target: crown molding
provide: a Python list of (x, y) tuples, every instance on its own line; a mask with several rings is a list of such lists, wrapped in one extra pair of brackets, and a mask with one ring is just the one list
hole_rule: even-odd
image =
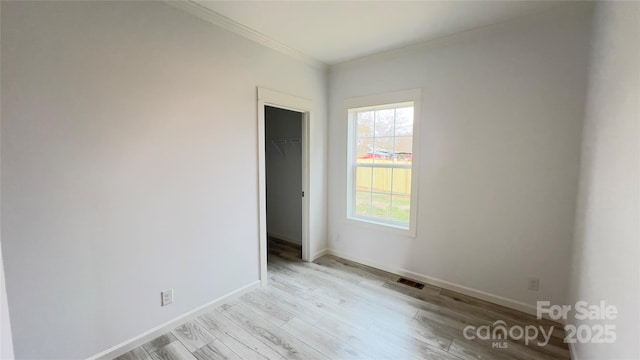
[(237, 22), (202, 5), (195, 0), (164, 0), (167, 4), (196, 16), (208, 22), (249, 39), (293, 58), (301, 61), (313, 66), (324, 70), (328, 69), (328, 65), (315, 59), (310, 56), (273, 39), (255, 30)]

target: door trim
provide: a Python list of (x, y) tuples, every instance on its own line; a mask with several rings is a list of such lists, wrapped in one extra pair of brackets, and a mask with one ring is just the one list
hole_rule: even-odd
[(310, 231), (309, 227), (310, 199), (309, 187), (310, 179), (310, 149), (309, 144), (312, 101), (261, 87), (258, 87), (257, 115), (258, 143), (258, 198), (259, 212), (258, 216), (259, 238), (259, 275), (262, 287), (267, 285), (267, 237), (266, 214), (266, 185), (265, 140), (265, 106), (269, 106), (299, 112), (303, 114), (301, 139), (302, 155), (302, 190), (305, 194), (302, 198), (302, 260), (311, 261), (310, 248)]

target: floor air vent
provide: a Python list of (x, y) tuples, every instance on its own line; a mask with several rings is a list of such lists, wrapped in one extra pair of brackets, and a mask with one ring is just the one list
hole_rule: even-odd
[(399, 283), (409, 286), (419, 289), (423, 289), (425, 285), (421, 283), (415, 282), (415, 281), (404, 278), (400, 278), (396, 281)]

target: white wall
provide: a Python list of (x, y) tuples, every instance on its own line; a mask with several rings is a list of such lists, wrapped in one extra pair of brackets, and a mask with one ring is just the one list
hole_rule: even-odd
[(278, 148), (272, 142), (295, 139), (300, 140), (302, 132), (302, 113), (266, 106), (265, 113), (266, 163), (267, 205), (267, 232), (274, 237), (300, 244), (302, 243), (302, 200), (301, 196), (302, 186), (302, 143), (294, 144), (277, 144)]
[[(392, 269), (400, 269), (508, 299), (509, 305), (526, 307), (540, 298), (562, 304), (567, 284), (579, 163), (580, 139), (586, 82), (591, 6), (587, 4), (565, 6), (531, 16), (433, 41), (429, 43), (332, 67), (329, 79), (330, 108), (329, 133), (329, 247), (340, 254)], [(347, 123), (343, 105), (345, 98), (409, 89), (422, 87), (421, 150), (416, 157), (420, 163), (420, 172), (417, 238), (412, 238), (368, 229), (345, 221)], [(540, 292), (527, 290), (528, 277), (540, 277)]]
[[(615, 325), (617, 339), (614, 344), (577, 344), (573, 349), (574, 359), (640, 359), (640, 263), (638, 259), (640, 255), (640, 77), (640, 2), (600, 2), (596, 7), (589, 78), (588, 100), (586, 108), (580, 185), (568, 303), (572, 305), (581, 300), (597, 305), (601, 300), (618, 308), (618, 319), (603, 323)], [(597, 321), (580, 321), (570, 318), (571, 324), (592, 326), (603, 322)]]
[[(223, 30), (161, 2), (2, 2), (2, 247), (16, 356), (20, 358), (86, 358), (161, 324), (258, 279), (257, 126), (256, 89), (258, 85), (313, 100), (311, 179), (311, 231), (314, 247), (325, 247), (325, 172), (326, 134), (325, 110), (326, 73)], [(174, 288), (175, 304), (160, 308), (159, 291), (166, 288)]]

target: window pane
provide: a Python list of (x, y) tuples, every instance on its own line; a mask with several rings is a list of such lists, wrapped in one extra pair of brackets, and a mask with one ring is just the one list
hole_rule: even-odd
[(356, 126), (357, 124), (356, 135), (358, 137), (374, 137), (374, 120), (373, 111), (366, 111), (364, 112), (358, 112), (356, 115)]
[(413, 135), (413, 107), (407, 107), (405, 108), (400, 108), (396, 109), (395, 130), (395, 136), (409, 136)]
[(379, 110), (375, 111), (375, 137), (389, 137), (394, 136), (394, 117), (395, 113), (394, 109), (388, 109), (384, 110)]
[(384, 163), (391, 164), (393, 160), (393, 151), (394, 137), (376, 137), (374, 140), (373, 154), (373, 158), (375, 163)]
[(411, 169), (395, 168), (393, 171), (393, 193), (401, 195), (410, 195), (411, 191)]
[(395, 164), (401, 164), (410, 165), (412, 160), (412, 145), (413, 141), (412, 137), (403, 136), (401, 137), (396, 137), (394, 141), (394, 154)]
[(371, 201), (372, 208), (372, 216), (378, 217), (380, 218), (389, 219), (391, 214), (391, 195), (387, 194), (382, 194), (372, 193), (372, 203)]
[(402, 195), (392, 195), (392, 210), (391, 219), (397, 221), (405, 222), (409, 222), (410, 216), (410, 196)]
[(358, 215), (366, 215), (371, 216), (371, 192), (357, 191), (356, 192), (355, 213)]
[(356, 159), (357, 163), (372, 163), (373, 161), (374, 154), (373, 150), (374, 146), (374, 138), (358, 138), (356, 141)]
[(372, 182), (373, 191), (391, 193), (392, 168), (373, 168), (373, 184)]
[(371, 191), (372, 175), (372, 168), (368, 167), (356, 167), (355, 175), (356, 177), (356, 190), (361, 191)]

